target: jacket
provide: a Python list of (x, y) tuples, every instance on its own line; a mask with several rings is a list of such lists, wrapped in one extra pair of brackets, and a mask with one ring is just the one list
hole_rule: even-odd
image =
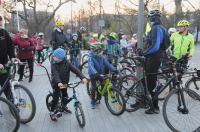
[(6, 64), (8, 61), (8, 56), (10, 59), (15, 57), (14, 51), (14, 47), (13, 43), (9, 34), (6, 30), (2, 29), (0, 29), (0, 64)]
[(107, 68), (112, 71), (113, 71), (113, 72), (117, 70), (114, 66), (113, 68), (113, 65), (109, 63), (106, 59), (100, 56), (96, 56), (92, 51), (89, 53), (88, 66), (88, 73), (91, 79), (92, 78), (93, 78), (95, 74), (104, 74), (105, 68)]
[(156, 54), (161, 54), (159, 53), (164, 52), (161, 47), (163, 47), (161, 46), (165, 44), (163, 44), (164, 42), (164, 37), (167, 35), (164, 33), (167, 33), (165, 28), (160, 24), (158, 23), (154, 23), (156, 24), (152, 25), (151, 31), (148, 34), (146, 38), (145, 37), (146, 42), (147, 46), (146, 44), (147, 49), (144, 53), (144, 56), (152, 56), (152, 55), (154, 56)]
[(34, 58), (34, 54), (33, 53), (35, 49), (34, 43), (31, 38), (23, 39), (23, 37), (22, 39), (20, 35), (16, 35), (13, 41), (16, 46), (17, 44), (18, 48), (18, 56), (20, 60), (25, 59), (32, 59)]
[(82, 47), (82, 45), (80, 41), (76, 41), (72, 40), (69, 45), (70, 50), (70, 54), (72, 54), (76, 56), (81, 53), (80, 52), (80, 51)]
[(192, 34), (188, 33), (188, 35), (183, 35), (178, 32), (176, 32), (172, 34), (170, 38), (170, 42), (173, 48), (173, 56), (178, 59), (183, 58), (181, 57), (188, 53), (190, 53), (192, 55), (194, 54), (195, 48), (194, 42), (194, 38)]
[(67, 39), (64, 33), (63, 34), (63, 30), (62, 32), (59, 28), (57, 28), (52, 32), (51, 37), (51, 44), (53, 48), (54, 51), (56, 49), (60, 47), (58, 46), (62, 46), (65, 47), (67, 43)]
[(52, 85), (58, 85), (56, 84), (61, 83), (65, 84), (69, 83), (70, 74), (70, 70), (71, 71), (80, 77), (81, 80), (86, 77), (74, 66), (68, 61), (66, 59), (61, 62), (59, 63), (53, 63), (53, 60), (51, 63), (51, 71)]

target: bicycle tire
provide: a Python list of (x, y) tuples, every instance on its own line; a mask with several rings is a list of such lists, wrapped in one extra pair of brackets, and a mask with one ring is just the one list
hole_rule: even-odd
[(52, 106), (51, 102), (52, 104), (52, 100), (50, 100), (50, 96), (53, 100), (53, 93), (49, 93), (46, 97), (46, 106), (49, 112), (51, 111), (51, 104)]
[[(26, 93), (26, 97), (30, 98), (27, 100), (30, 100), (30, 104), (27, 104), (26, 100), (20, 97), (17, 97), (18, 100), (19, 98), (18, 102), (19, 100), (19, 104), (17, 104), (18, 109), (21, 104), (23, 106), (21, 107), (26, 107), (30, 110), (31, 108), (31, 112), (29, 116), (28, 117), (24, 117), (24, 119), (21, 113), (20, 112), (22, 111), (19, 111), (20, 118), (20, 122), (24, 124), (28, 123), (28, 122), (32, 121), (35, 116), (36, 110), (36, 105), (35, 100), (32, 94), (27, 87), (26, 87), (22, 85), (18, 84), (14, 86), (14, 90), (20, 89), (19, 93), (20, 91), (19, 95), (21, 95), (22, 91), (20, 90), (22, 90)], [(16, 92), (15, 94), (17, 95)], [(23, 104), (24, 103), (26, 104)]]
[[(167, 111), (167, 108), (171, 108), (172, 107), (168, 106), (169, 104), (169, 99), (171, 98), (173, 103), (175, 102), (175, 99), (173, 98), (172, 100), (173, 95), (177, 95), (175, 97), (178, 97), (177, 100), (180, 99), (179, 96), (177, 96), (179, 92), (179, 90), (182, 90), (183, 94), (186, 93), (190, 96), (187, 97), (191, 97), (194, 101), (198, 101), (198, 105), (196, 106), (199, 106), (200, 102), (200, 96), (195, 92), (189, 89), (183, 88), (185, 89), (173, 89), (165, 99), (165, 100), (163, 104), (163, 114), (164, 120), (167, 125), (172, 131), (177, 132), (187, 132), (191, 131), (196, 132), (200, 131), (200, 123), (196, 123), (197, 119), (196, 118), (195, 123), (191, 121), (189, 121), (183, 125), (183, 117), (188, 117), (189, 119), (189, 115), (188, 114), (192, 113), (192, 109), (189, 110), (188, 113), (184, 113), (181, 111), (181, 107), (176, 107), (179, 105), (173, 104), (174, 105), (172, 106), (176, 106), (175, 111), (177, 111), (178, 112)], [(191, 125), (191, 123), (197, 124), (197, 128), (194, 128), (194, 130), (187, 130), (189, 129), (188, 124)], [(176, 118), (176, 113), (179, 117), (181, 114), (185, 114), (184, 115), (181, 119), (181, 124), (180, 126), (178, 120), (179, 119), (181, 118), (177, 117)], [(175, 118), (175, 122), (171, 124), (172, 120), (168, 118), (170, 117), (174, 117)], [(169, 116), (168, 113), (168, 112), (172, 112), (173, 116)], [(199, 114), (192, 114), (196, 117), (198, 117)], [(179, 130), (177, 127), (182, 127), (179, 129), (183, 129), (184, 130)], [(186, 95), (184, 95), (184, 99), (186, 99)], [(189, 103), (186, 103), (186, 105), (189, 105)], [(187, 111), (188, 109), (190, 107), (187, 107)], [(190, 117), (190, 119), (194, 119), (192, 118)], [(177, 126), (176, 128), (175, 125), (177, 125)], [(190, 99), (186, 100), (189, 101), (189, 100)], [(197, 108), (196, 108), (194, 109), (199, 109)], [(192, 94), (192, 98), (191, 96)], [(191, 106), (190, 108), (192, 108)]]
[[(7, 130), (9, 131), (8, 132), (12, 131), (13, 132), (17, 132), (18, 128), (19, 130), (20, 124), (20, 119), (19, 114), (15, 106), (11, 102), (6, 99), (2, 97), (0, 97), (0, 102), (6, 103), (4, 104), (7, 105), (8, 109), (9, 111), (10, 109), (11, 115), (12, 115), (14, 120), (15, 120), (16, 123), (13, 123), (13, 122), (9, 124), (10, 127), (14, 126), (13, 129), (11, 128), (13, 130), (8, 130), (8, 125), (7, 127), (6, 125), (6, 130)], [(3, 129), (3, 125), (1, 125), (1, 131), (5, 131)], [(1, 106), (0, 109), (2, 115), (0, 117), (1, 118), (3, 117), (3, 114), (1, 110)], [(8, 118), (7, 116), (6, 118)], [(0, 122), (1, 120), (0, 118)], [(9, 121), (11, 121), (10, 119)], [(5, 106), (4, 107), (5, 109)]]
[[(78, 122), (80, 127), (83, 128), (85, 126), (86, 122), (84, 112), (80, 103), (76, 103), (74, 107), (75, 107), (75, 112), (76, 118)], [(79, 110), (80, 114), (78, 112)], [(81, 117), (81, 118), (80, 119), (80, 117)]]
[[(110, 88), (105, 94), (104, 97), (106, 106), (110, 112), (114, 115), (118, 116), (124, 113), (126, 106), (124, 98), (122, 94), (118, 89), (114, 88)], [(119, 103), (119, 105), (117, 109), (119, 110), (119, 112), (115, 112), (111, 107), (109, 103), (110, 100), (112, 104), (113, 103), (116, 101), (120, 102)], [(114, 97), (110, 94), (118, 94), (114, 96)], [(119, 99), (120, 97), (121, 99), (121, 100)], [(115, 100), (112, 99), (114, 98)], [(117, 93), (114, 93), (115, 92)]]
[[(125, 76), (121, 79), (119, 85), (120, 83), (119, 88), (120, 91), (123, 95), (125, 100), (126, 106), (126, 111), (129, 112), (134, 112), (138, 110), (141, 106), (142, 105), (141, 103), (135, 106), (136, 107), (131, 107), (131, 105), (137, 103), (135, 102), (140, 102), (136, 100), (141, 100), (139, 96), (137, 95), (138, 91), (136, 90), (138, 85), (139, 85), (138, 82), (137, 76), (136, 78), (134, 75), (127, 75)], [(133, 82), (128, 88), (123, 85), (122, 87), (122, 84), (123, 82), (128, 83), (127, 79), (128, 81), (129, 79), (132, 83)], [(132, 91), (127, 91), (130, 90)], [(126, 81), (123, 81), (124, 80)]]
[[(88, 61), (89, 55), (90, 54), (84, 54), (81, 61), (82, 63), (82, 64), (86, 61)], [(88, 66), (89, 65), (85, 65), (86, 69)]]
[[(200, 87), (199, 87), (200, 85), (197, 85), (200, 84), (200, 77), (196, 77), (196, 76), (189, 79), (188, 79), (187, 82), (185, 83), (185, 86), (188, 89), (194, 90), (195, 92), (199, 93), (200, 90)], [(199, 83), (197, 84), (197, 82)], [(191, 85), (193, 85), (193, 87)], [(195, 83), (194, 83), (195, 80)], [(196, 84), (195, 84), (196, 83)]]
[(91, 89), (92, 85), (91, 87), (91, 81), (88, 81), (86, 85), (87, 89), (87, 93), (91, 99)]
[[(158, 100), (163, 101), (167, 96), (172, 89), (171, 83), (170, 85), (169, 83), (168, 87), (166, 87), (164, 91), (158, 96)], [(159, 80), (163, 79), (164, 81), (164, 85), (168, 80), (168, 79), (165, 75), (161, 74), (162, 75), (158, 75), (157, 78)]]

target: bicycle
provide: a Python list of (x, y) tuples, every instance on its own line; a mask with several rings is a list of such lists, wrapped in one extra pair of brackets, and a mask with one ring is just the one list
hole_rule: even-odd
[[(138, 86), (142, 86), (142, 79), (136, 81), (136, 83), (130, 88), (126, 91), (124, 95), (126, 102), (129, 101), (133, 103), (135, 103), (132, 101), (139, 102), (139, 105), (138, 105), (134, 107), (130, 107), (128, 110), (133, 112), (139, 109), (140, 108), (145, 104), (141, 103), (143, 102), (149, 107), (154, 107), (153, 105), (153, 101), (158, 98), (159, 95), (172, 83), (173, 83), (173, 87), (165, 99), (164, 103), (163, 104), (163, 115), (165, 122), (170, 129), (177, 132), (180, 131), (187, 131), (185, 132), (192, 131), (199, 131), (200, 129), (200, 123), (195, 123), (191, 124), (189, 123), (193, 121), (189, 119), (192, 119), (189, 114), (191, 114), (195, 116), (200, 114), (200, 113), (196, 112), (197, 111), (192, 111), (192, 108), (197, 108), (195, 107), (200, 105), (200, 96), (195, 92), (189, 89), (181, 87), (181, 83), (178, 79), (178, 74), (176, 70), (176, 62), (172, 61), (171, 62), (170, 67), (172, 74), (165, 84), (156, 91), (153, 97), (151, 97), (148, 90), (148, 86), (143, 87), (143, 90), (138, 90)], [(175, 116), (176, 113), (178, 117), (179, 116), (188, 117), (188, 122), (184, 124), (185, 129), (184, 127), (183, 129), (179, 123), (183, 123), (183, 120), (180, 122), (179, 118)], [(143, 65), (145, 61), (145, 57), (144, 57), (139, 56), (134, 58), (136, 59), (142, 63), (142, 65)], [(146, 84), (147, 84), (146, 75), (147, 75), (144, 69), (143, 71), (145, 83)], [(147, 73), (153, 75), (164, 74), (162, 73)], [(187, 105), (191, 105), (195, 103), (196, 105), (197, 106), (190, 107)], [(170, 106), (170, 100), (172, 100), (172, 106)], [(188, 103), (188, 101), (192, 101), (190, 100), (195, 101), (191, 103)], [(172, 118), (176, 118), (174, 119), (175, 121), (173, 123)], [(172, 114), (170, 117), (170, 112), (172, 112)], [(171, 109), (173, 110), (167, 110), (169, 109), (167, 108)], [(181, 127), (182, 128), (177, 128), (177, 127)], [(198, 121), (196, 118), (196, 120), (194, 121)], [(194, 125), (194, 127), (190, 126)], [(187, 94), (188, 96), (185, 95)], [(172, 97), (175, 96), (174, 98)], [(174, 110), (173, 112), (171, 111)]]
[(15, 106), (17, 109), (19, 113), (20, 118), (20, 122), (24, 124), (28, 123), (28, 122), (32, 121), (35, 116), (36, 110), (36, 106), (34, 98), (32, 94), (28, 89), (28, 88), (20, 84), (14, 77), (15, 74), (13, 75), (9, 73), (12, 65), (14, 65), (15, 68), (17, 64), (18, 66), (19, 64), (20, 63), (16, 62), (12, 64), (8, 64), (7, 66), (9, 75), (5, 82), (3, 86), (3, 88), (8, 86), (9, 84), (11, 87), (11, 92), (12, 96), (11, 101)]
[[(0, 97), (0, 120), (1, 131), (8, 132), (17, 132), (18, 128), (19, 130), (20, 124), (20, 119), (18, 111), (14, 104), (9, 101), (9, 100), (2, 97)], [(0, 96), (1, 96), (4, 91), (7, 88), (5, 87), (7, 86), (3, 85), (0, 90)], [(5, 73), (7, 72), (6, 70)], [(8, 112), (9, 111), (11, 112)]]
[[(80, 102), (77, 97), (75, 88), (82, 82), (80, 80), (79, 82), (69, 83), (65, 85), (65, 88), (72, 88), (73, 90), (73, 94), (67, 101), (67, 103), (72, 102), (70, 101), (74, 100), (74, 105), (73, 105), (75, 110), (75, 114), (78, 122), (80, 126), (81, 127), (83, 128), (85, 126), (86, 122), (85, 117), (82, 106)], [(61, 101), (62, 97), (62, 92), (60, 92), (60, 95), (59, 102), (56, 107), (56, 112), (60, 112), (61, 114), (57, 116), (59, 117), (63, 116), (62, 115), (63, 110), (64, 112), (63, 102)], [(51, 105), (53, 97), (53, 94), (50, 90), (49, 93), (46, 97), (46, 105), (48, 110), (51, 111)], [(42, 65), (39, 65), (44, 68), (47, 74), (48, 78), (51, 84), (50, 77), (50, 76), (46, 67)], [(52, 84), (51, 85), (52, 87)]]
[[(48, 57), (49, 59), (49, 57), (52, 53), (52, 48), (47, 45), (44, 45), (43, 50), (41, 52), (42, 62), (40, 63), (43, 63)], [(35, 62), (37, 60), (38, 56), (37, 52), (36, 51), (35, 58)]]
[[(125, 102), (124, 98), (120, 91), (112, 85), (111, 81), (112, 77), (108, 75), (104, 76), (106, 75), (101, 75), (103, 79), (103, 83), (102, 83), (103, 85), (102, 86), (100, 81), (96, 81), (98, 82), (96, 83), (97, 89), (95, 95), (96, 95), (95, 100), (100, 102), (100, 101), (102, 97), (103, 95), (104, 97), (105, 103), (108, 109), (111, 113), (112, 114), (118, 116), (124, 113), (126, 105)], [(91, 87), (89, 86), (87, 86), (87, 91), (89, 96), (91, 97)], [(118, 103), (112, 108), (111, 104), (112, 105), (115, 105), (113, 104)], [(116, 111), (113, 109), (116, 108)]]

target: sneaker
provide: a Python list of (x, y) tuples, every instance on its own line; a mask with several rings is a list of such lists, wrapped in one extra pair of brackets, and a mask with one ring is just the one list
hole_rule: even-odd
[(32, 78), (29, 78), (29, 82), (28, 80), (29, 83), (32, 82)]
[(53, 121), (57, 121), (57, 116), (54, 112), (50, 112), (50, 119)]
[(72, 113), (72, 111), (67, 108), (69, 107), (66, 107), (63, 109), (65, 113)]
[(96, 105), (96, 101), (94, 100), (92, 100), (91, 103), (91, 109), (95, 109)]
[(98, 104), (100, 104), (100, 100), (98, 98), (95, 103)]
[(160, 112), (160, 111), (159, 107), (155, 107), (154, 109), (154, 113), (157, 114), (161, 113)]
[(18, 79), (19, 83), (20, 82), (24, 80), (21, 78)]

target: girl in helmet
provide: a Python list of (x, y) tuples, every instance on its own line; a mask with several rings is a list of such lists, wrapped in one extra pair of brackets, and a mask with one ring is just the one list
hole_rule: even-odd
[(78, 34), (74, 33), (72, 35), (72, 41), (70, 43), (70, 60), (72, 63), (73, 64), (78, 68), (80, 69), (81, 68), (80, 65), (81, 67), (80, 61), (81, 63), (81, 51), (82, 45), (80, 41), (78, 39)]

